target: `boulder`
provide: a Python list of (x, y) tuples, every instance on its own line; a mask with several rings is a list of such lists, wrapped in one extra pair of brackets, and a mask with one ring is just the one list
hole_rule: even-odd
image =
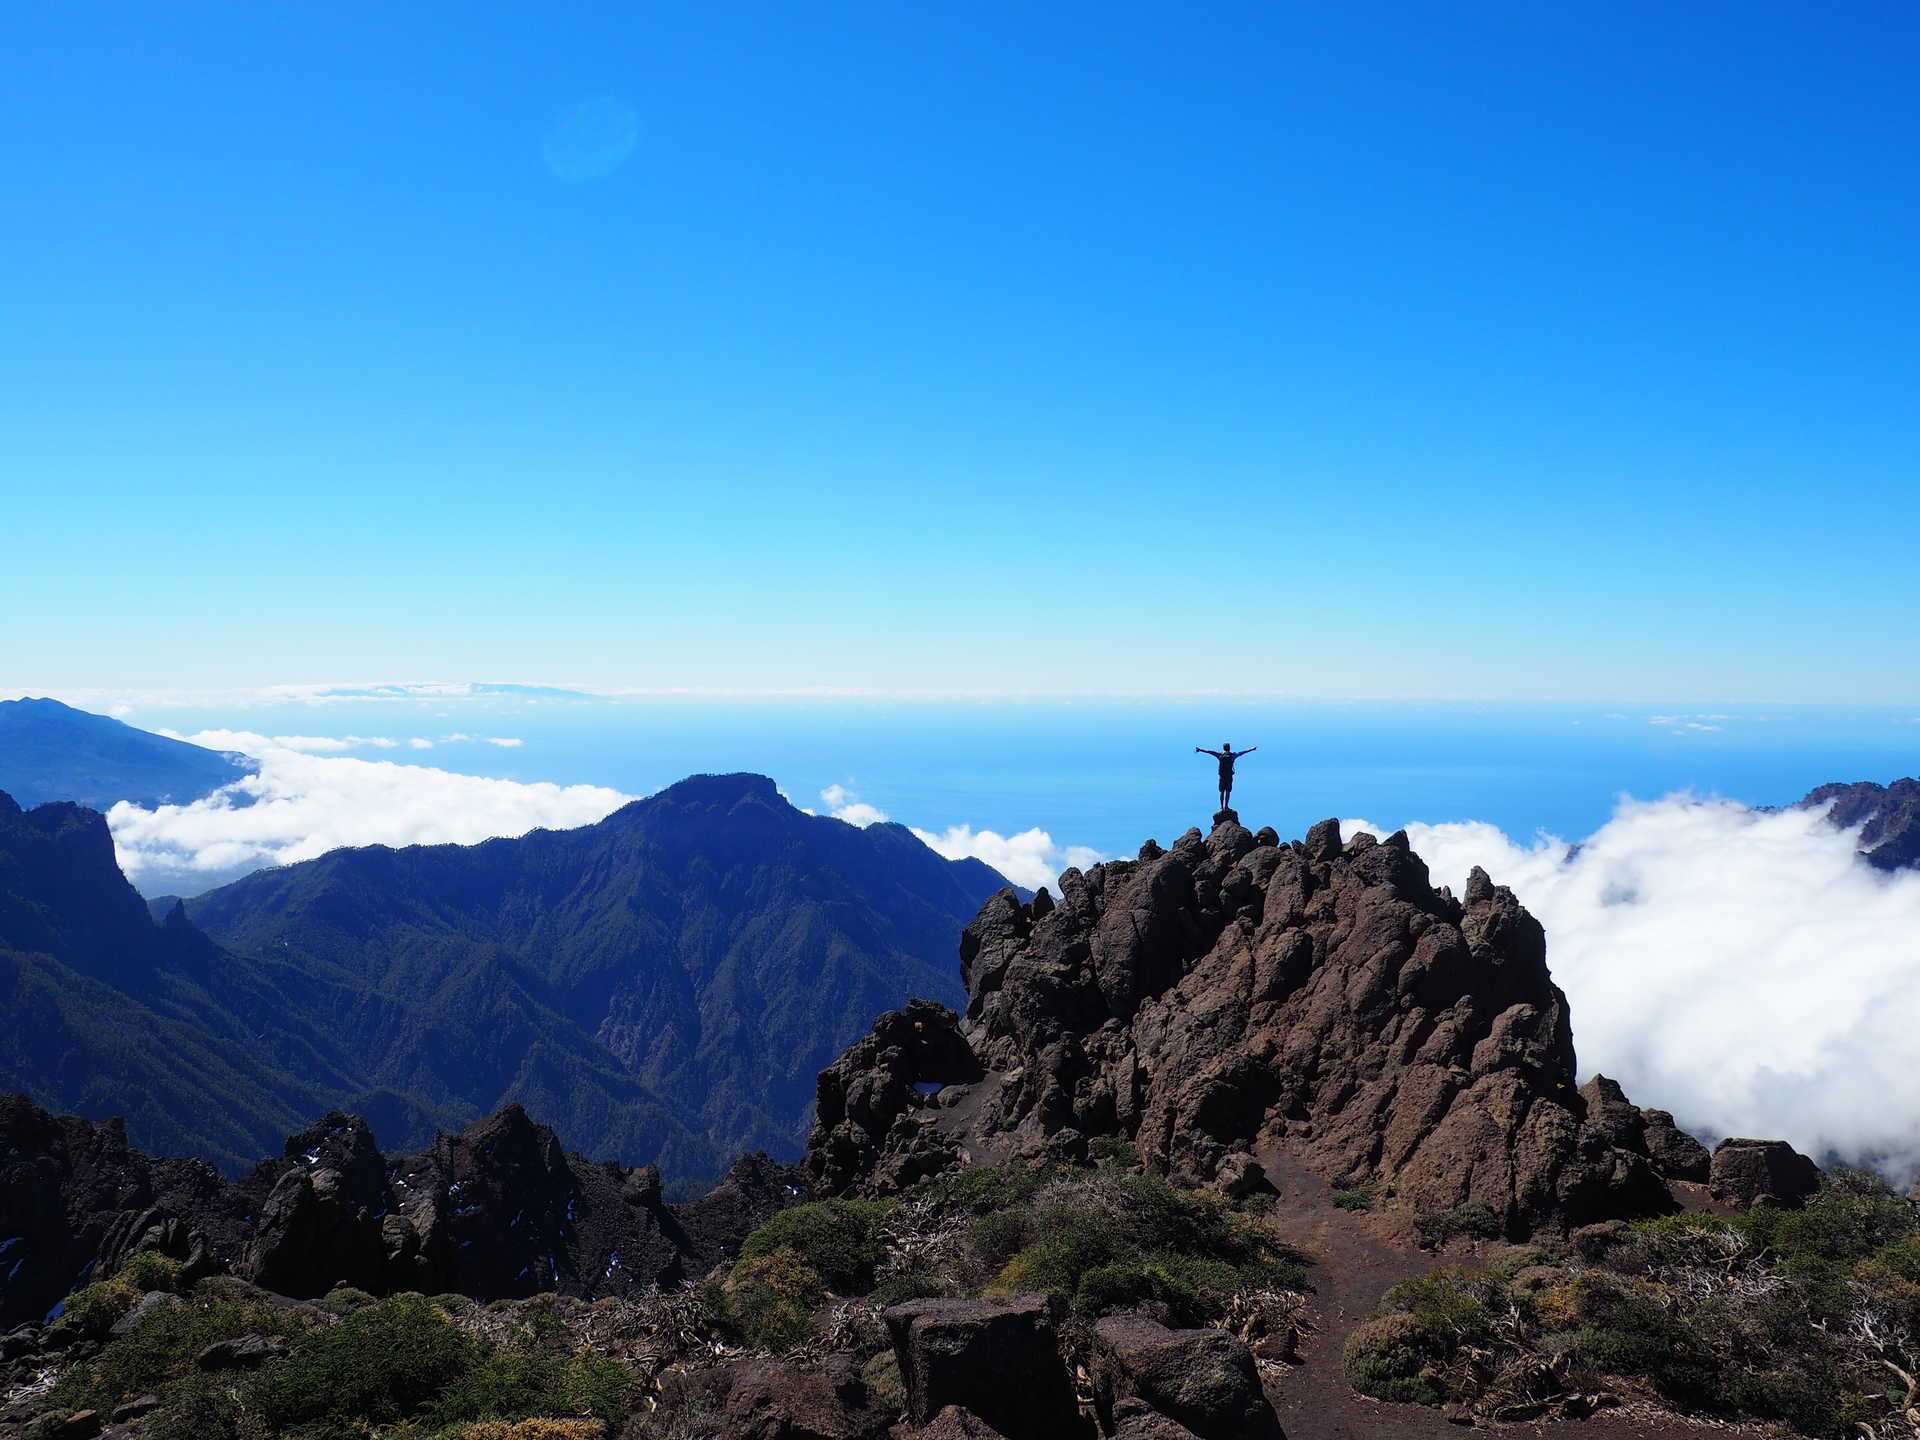
[(875, 1440), (886, 1433), (888, 1418), (874, 1404), (851, 1356), (837, 1354), (818, 1367), (767, 1359), (748, 1360), (732, 1367), (724, 1413), (725, 1434), (735, 1440)]
[[(1123, 1419), (1150, 1419), (1139, 1414), (1142, 1406), (1206, 1440), (1281, 1440), (1281, 1427), (1262, 1387), (1252, 1355), (1244, 1344), (1220, 1330), (1172, 1330), (1144, 1316), (1129, 1315), (1105, 1317), (1094, 1326), (1088, 1365), (1103, 1425), (1111, 1429)], [(1144, 1435), (1153, 1431), (1135, 1426)]]
[(1060, 1352), (1047, 1297), (1031, 1293), (1000, 1300), (927, 1299), (894, 1306), (883, 1313), (905, 1387), (909, 1419), (925, 1425), (951, 1405), (968, 1411), (1011, 1440), (1053, 1440), (1083, 1433), (1076, 1401)]
[(1725, 1202), (1744, 1208), (1763, 1202), (1791, 1208), (1797, 1208), (1818, 1191), (1821, 1171), (1813, 1162), (1784, 1141), (1728, 1138), (1718, 1142), (1711, 1156), (1710, 1181), (1716, 1196)]

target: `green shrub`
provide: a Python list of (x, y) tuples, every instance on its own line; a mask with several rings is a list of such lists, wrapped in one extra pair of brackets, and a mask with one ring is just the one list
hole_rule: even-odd
[(364, 1290), (343, 1286), (329, 1291), (318, 1303), (324, 1308), (337, 1314), (344, 1315), (376, 1304), (376, 1298)]
[(1432, 1365), (1450, 1353), (1407, 1311), (1381, 1313), (1354, 1328), (1343, 1351), (1343, 1373), (1349, 1385), (1361, 1394), (1392, 1402), (1437, 1405), (1446, 1399), (1444, 1392), (1427, 1374)]
[(1126, 1170), (1136, 1170), (1141, 1162), (1136, 1144), (1118, 1136), (1100, 1136), (1089, 1141), (1087, 1147), (1089, 1161), (1096, 1167)]
[(1379, 1307), (1381, 1312), (1402, 1311), (1413, 1317), (1421, 1333), (1435, 1346), (1450, 1349), (1462, 1344), (1478, 1344), (1488, 1338), (1494, 1314), (1507, 1298), (1506, 1282), (1495, 1273), (1458, 1267), (1444, 1267), (1423, 1275), (1410, 1277), (1395, 1284), (1384, 1295)]
[(903, 1412), (906, 1405), (906, 1389), (896, 1355), (889, 1349), (873, 1356), (862, 1370), (861, 1377), (874, 1401), (884, 1411)]
[(750, 1234), (739, 1252), (743, 1260), (765, 1257), (781, 1251), (793, 1251), (838, 1294), (864, 1294), (873, 1285), (873, 1273), (885, 1252), (875, 1233), (892, 1208), (887, 1202), (835, 1200), (797, 1206), (781, 1212)]
[(1024, 1207), (1057, 1172), (1015, 1163), (1002, 1166), (972, 1166), (933, 1182), (928, 1188), (929, 1197), (942, 1209), (956, 1209), (976, 1215)]
[(552, 1356), (523, 1350), (489, 1355), (442, 1390), (427, 1413), (427, 1424), (438, 1428), (465, 1421), (591, 1416), (613, 1427), (624, 1420), (630, 1408), (631, 1382), (625, 1370), (614, 1361), (590, 1355)]
[(1358, 1212), (1371, 1210), (1374, 1199), (1374, 1189), (1370, 1186), (1360, 1186), (1348, 1189), (1336, 1190), (1331, 1197), (1333, 1205), (1344, 1210)]
[(117, 1277), (90, 1284), (67, 1297), (61, 1304), (55, 1326), (59, 1331), (91, 1338), (101, 1338), (139, 1302), (142, 1292), (125, 1278)]
[(998, 1271), (1026, 1245), (1028, 1233), (1027, 1217), (1023, 1208), (994, 1211), (977, 1217), (969, 1227), (968, 1242), (971, 1251), (989, 1274)]
[(104, 1412), (131, 1396), (153, 1392), (192, 1371), (195, 1358), (210, 1343), (255, 1334), (291, 1337), (307, 1327), (296, 1316), (259, 1301), (203, 1301), (196, 1298), (161, 1305), (145, 1315), (129, 1334), (110, 1340), (96, 1358), (70, 1368), (54, 1389), (53, 1398), (72, 1408), (95, 1408)]
[(430, 1297), (434, 1304), (450, 1314), (457, 1314), (475, 1307), (480, 1303), (471, 1297), (455, 1292), (446, 1292)]
[(176, 1292), (180, 1289), (179, 1280), (183, 1267), (182, 1262), (155, 1251), (140, 1251), (128, 1258), (116, 1273), (116, 1277), (125, 1280), (143, 1292), (159, 1291)]
[(944, 1296), (953, 1293), (951, 1285), (932, 1270), (916, 1268), (896, 1272), (883, 1278), (874, 1288), (869, 1298), (878, 1306), (889, 1306), (915, 1299)]
[(748, 1344), (772, 1351), (786, 1350), (805, 1341), (814, 1331), (813, 1312), (824, 1298), (826, 1289), (823, 1278), (793, 1249), (784, 1249), (738, 1261), (726, 1283), (725, 1302), (730, 1324)]
[(1415, 1227), (1422, 1244), (1436, 1248), (1459, 1236), (1490, 1239), (1499, 1238), (1506, 1233), (1502, 1217), (1487, 1202), (1475, 1200), (1466, 1202), (1449, 1210), (1425, 1212), (1415, 1218)]
[(1115, 1215), (1063, 1203), (1045, 1207), (1031, 1219), (1031, 1242), (1010, 1260), (997, 1277), (992, 1288), (1002, 1291), (1039, 1290), (1062, 1299), (1072, 1299), (1087, 1271), (1124, 1258), (1136, 1250), (1135, 1239)]
[(423, 1296), (398, 1296), (357, 1308), (334, 1324), (302, 1334), (284, 1359), (262, 1372), (256, 1396), (271, 1422), (282, 1426), (333, 1421), (385, 1426), (409, 1417), (433, 1401), (441, 1391), (472, 1371), (481, 1358), (479, 1346)]
[(251, 1440), (272, 1433), (264, 1416), (248, 1402), (245, 1388), (232, 1377), (193, 1371), (168, 1386), (162, 1394), (163, 1405), (143, 1421), (142, 1440)]

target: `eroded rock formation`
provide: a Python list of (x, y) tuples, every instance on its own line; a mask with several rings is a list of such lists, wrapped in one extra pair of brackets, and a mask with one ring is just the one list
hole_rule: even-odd
[(970, 1000), (964, 1017), (929, 1003), (888, 1014), (819, 1079), (818, 1123), (804, 1165), (822, 1192), (888, 1191), (957, 1163), (1039, 1154), (1079, 1155), (1091, 1136), (1131, 1139), (1149, 1166), (1179, 1182), (1248, 1191), (1264, 1184), (1262, 1156), (1285, 1155), (1335, 1184), (1390, 1186), (1415, 1213), (1485, 1205), (1512, 1231), (1672, 1208), (1667, 1179), (1706, 1179), (1706, 1153), (1663, 1112), (1638, 1110), (1610, 1081), (1579, 1091), (1566, 1000), (1548, 973), (1543, 930), (1509, 891), (1476, 869), (1461, 898), (1435, 886), (1404, 834), (1342, 838), (1336, 821), (1316, 825), (1303, 842), (1281, 844), (1273, 831), (1248, 832), (1229, 812), (1207, 836), (1191, 829), (1168, 851), (1149, 841), (1138, 858), (1065, 873), (1057, 902), (1044, 891), (1025, 905), (1009, 890), (991, 899), (964, 933), (960, 961)]
[(563, 1150), (553, 1132), (514, 1106), (434, 1143), (422, 1154), (389, 1160), (359, 1117), (335, 1113), (288, 1140), (284, 1154), (231, 1183), (205, 1162), (150, 1158), (129, 1147), (121, 1124), (51, 1116), (20, 1096), (0, 1096), (0, 1328), (41, 1319), (72, 1289), (107, 1274), (139, 1249), (166, 1252), (200, 1274), (230, 1272), (285, 1296), (315, 1296), (343, 1283), (380, 1294), (396, 1290), (455, 1291), (489, 1299), (552, 1292), (582, 1296), (628, 1295), (697, 1276), (735, 1252), (746, 1234), (796, 1197), (797, 1175), (759, 1155), (743, 1157), (711, 1193), (687, 1204), (663, 1204), (657, 1170), (593, 1164)]

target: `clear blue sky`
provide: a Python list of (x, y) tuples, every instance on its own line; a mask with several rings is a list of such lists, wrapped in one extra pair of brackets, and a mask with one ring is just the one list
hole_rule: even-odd
[(1278, 691), (1314, 695), (1903, 701), (1920, 696), (1920, 8), (1903, 3), (1245, 4), (92, 4), (69, 0), (0, 14), (0, 686), (220, 685), (327, 679), (502, 679), (638, 686)]

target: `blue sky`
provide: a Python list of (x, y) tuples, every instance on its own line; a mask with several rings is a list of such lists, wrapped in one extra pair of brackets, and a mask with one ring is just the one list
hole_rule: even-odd
[(1920, 11), (1908, 4), (1240, 5), (217, 5), (10, 7), (0, 18), (0, 685), (213, 686), (330, 679), (517, 679), (638, 687), (1277, 692), (1306, 695), (1903, 702), (1919, 697), (1920, 525)]

